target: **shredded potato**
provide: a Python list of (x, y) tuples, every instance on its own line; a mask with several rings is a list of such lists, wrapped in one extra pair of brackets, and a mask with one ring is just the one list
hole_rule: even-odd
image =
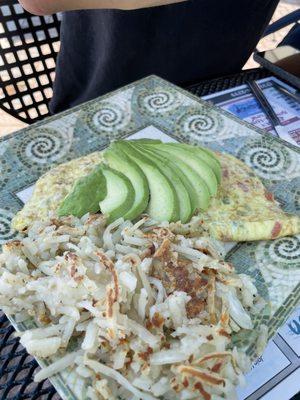
[[(92, 399), (138, 398), (148, 400), (162, 397), (173, 400), (235, 398), (235, 387), (243, 381), (243, 374), (249, 367), (249, 360), (245, 354), (232, 346), (232, 333), (244, 329), (253, 330), (252, 315), (262, 307), (263, 302), (249, 276), (236, 274), (233, 267), (222, 259), (224, 252), (219, 242), (201, 234), (196, 216), (188, 226), (167, 223), (157, 224), (145, 217), (135, 224), (120, 219), (108, 226), (102, 215), (87, 215), (82, 218), (68, 217), (32, 224), (24, 238), (5, 244), (0, 259), (0, 308), (21, 322), (33, 317), (38, 327), (18, 334), (22, 343), (31, 354), (43, 358), (55, 357), (55, 361), (36, 375), (36, 382), (70, 367), (87, 382), (87, 396)], [(261, 352), (267, 338), (267, 328), (263, 326), (259, 328), (261, 338), (257, 346)], [(79, 347), (70, 352), (69, 347), (75, 337)], [(191, 232), (191, 227), (197, 227), (196, 232)]]

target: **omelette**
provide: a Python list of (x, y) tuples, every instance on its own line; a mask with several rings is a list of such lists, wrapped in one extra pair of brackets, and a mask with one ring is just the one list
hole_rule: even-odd
[[(221, 241), (242, 241), (267, 240), (295, 234), (300, 232), (300, 218), (284, 212), (274, 198), (272, 194), (268, 192), (256, 174), (243, 162), (228, 154), (216, 153), (222, 167), (222, 181), (216, 196), (212, 198), (211, 203), (207, 211), (201, 214), (202, 228), (206, 229), (210, 235)], [(20, 212), (16, 214), (12, 222), (13, 228), (19, 231), (25, 231), (32, 222), (39, 220), (46, 220), (51, 214), (54, 218), (58, 209), (63, 200), (70, 192), (76, 180), (90, 173), (96, 165), (103, 161), (102, 152), (96, 152), (57, 166), (44, 175), (37, 181), (33, 195), (29, 201)]]
[(85, 156), (70, 161), (53, 168), (37, 180), (33, 194), (30, 200), (25, 205), (21, 211), (16, 214), (12, 221), (12, 227), (18, 231), (26, 231), (28, 226), (32, 224), (35, 221), (42, 221), (48, 219), (49, 215), (55, 216), (56, 211), (64, 198), (68, 195), (76, 181), (80, 178), (88, 174), (93, 170), (95, 166), (103, 161), (103, 157), (101, 152), (95, 152)]
[(204, 224), (212, 236), (222, 241), (244, 241), (267, 240), (296, 234), (300, 232), (300, 217), (283, 212), (272, 193), (268, 192), (260, 180), (252, 170), (247, 165), (231, 155), (219, 153), (217, 154), (222, 167), (222, 182), (220, 186), (216, 197), (212, 199), (209, 209), (203, 215)]

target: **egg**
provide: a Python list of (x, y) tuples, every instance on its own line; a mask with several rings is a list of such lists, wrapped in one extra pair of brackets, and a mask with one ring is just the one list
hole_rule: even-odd
[(300, 232), (300, 217), (286, 213), (282, 210), (279, 204), (274, 198), (273, 194), (268, 191), (252, 169), (247, 166), (247, 165), (231, 155), (218, 153), (217, 155), (222, 167), (222, 181), (217, 196), (213, 198), (209, 208), (203, 216), (204, 224), (212, 236), (222, 241), (242, 241), (267, 240), (294, 234)]

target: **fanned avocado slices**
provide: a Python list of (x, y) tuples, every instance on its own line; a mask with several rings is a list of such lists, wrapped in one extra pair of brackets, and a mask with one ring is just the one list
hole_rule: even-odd
[(157, 148), (169, 153), (172, 157), (174, 161), (178, 159), (184, 162), (198, 174), (205, 182), (207, 186), (211, 196), (215, 196), (217, 192), (218, 186), (218, 182), (216, 177), (213, 171), (210, 166), (203, 160), (199, 157), (194, 154), (183, 146), (181, 147), (176, 147), (170, 144), (165, 143), (155, 145)]
[(211, 154), (207, 153), (202, 149), (197, 149), (184, 144), (169, 143), (165, 144), (155, 139), (139, 139), (131, 141), (116, 141), (105, 152), (104, 157), (108, 165), (100, 164), (92, 173), (79, 179), (68, 196), (64, 199), (58, 211), (59, 216), (71, 214), (80, 217), (89, 212), (94, 213), (100, 211), (108, 216), (108, 223), (120, 217), (126, 220), (133, 220), (145, 211), (154, 219), (158, 221), (179, 221), (186, 223), (196, 211), (205, 211), (209, 204), (210, 198), (216, 191), (219, 178), (219, 164)]
[(88, 212), (95, 213), (99, 211), (99, 202), (105, 198), (107, 193), (106, 180), (102, 171), (102, 165), (99, 165), (89, 174), (77, 180), (74, 185), (70, 193), (64, 199), (58, 210), (58, 215), (60, 216), (73, 215), (80, 218)]
[(192, 208), (189, 193), (180, 178), (180, 177), (175, 170), (169, 166), (168, 160), (164, 160), (159, 157), (156, 153), (146, 148), (145, 144), (132, 143), (132, 145), (146, 157), (155, 164), (162, 174), (164, 174), (172, 183), (174, 187), (175, 191), (177, 195), (179, 206), (179, 219), (183, 224), (190, 220), (193, 211)]
[[(197, 210), (201, 211), (205, 211), (208, 207), (210, 202), (210, 194), (207, 186), (204, 180), (188, 165), (184, 162), (177, 158), (174, 163), (174, 157), (170, 157), (170, 153), (162, 150), (162, 148), (159, 149), (155, 146), (155, 154), (163, 160), (163, 162), (167, 163), (180, 178), (184, 184), (189, 193), (191, 202), (192, 210), (192, 214)], [(153, 148), (147, 145), (147, 149), (153, 150)]]
[(189, 149), (176, 147), (172, 147), (167, 144), (165, 150), (177, 159), (181, 160), (185, 163), (199, 175), (206, 184), (207, 187), (211, 196), (215, 196), (217, 192), (218, 188), (218, 181), (215, 174), (211, 167), (207, 162), (200, 158), (196, 155), (192, 153)]
[(177, 196), (174, 188), (172, 184), (166, 176), (160, 172), (154, 162), (145, 157), (138, 151), (134, 147), (129, 141), (118, 141), (113, 144), (120, 150), (124, 152), (129, 158), (138, 164), (146, 176), (150, 192), (150, 198), (147, 210), (148, 214), (154, 219), (158, 221), (175, 221), (179, 220), (179, 206)]
[[(199, 146), (195, 146), (183, 143), (164, 143), (164, 146), (166, 150), (170, 147), (174, 147), (180, 149), (185, 149), (189, 151), (195, 155), (200, 158), (210, 166), (214, 173), (219, 184), (221, 181), (221, 167), (220, 163), (216, 157), (213, 152), (208, 149)], [(153, 145), (156, 150), (162, 143), (158, 143), (154, 140), (148, 140), (144, 142), (147, 145)]]
[(142, 169), (123, 152), (118, 150), (116, 146), (112, 145), (104, 152), (104, 157), (108, 163), (110, 167), (124, 174), (130, 181), (133, 187), (134, 191), (134, 201), (131, 208), (128, 210), (124, 216), (124, 219), (132, 220), (134, 219), (144, 212), (148, 205), (149, 199), (149, 189), (147, 179)]
[(108, 224), (119, 218), (124, 216), (131, 208), (133, 204), (134, 200), (134, 189), (129, 179), (123, 174), (118, 171), (111, 168), (105, 165), (102, 165), (103, 176), (104, 175), (106, 179), (107, 193), (106, 197), (100, 202), (100, 209), (102, 213), (108, 216)]
[[(186, 144), (180, 143), (166, 143), (167, 149), (170, 145), (172, 147), (183, 148), (189, 151), (193, 154), (200, 158), (210, 166), (210, 167), (213, 171), (217, 179), (217, 182), (220, 183), (221, 181), (221, 174), (222, 174), (220, 162), (217, 159), (213, 154), (213, 153), (208, 150), (198, 146), (194, 146)], [(153, 145), (155, 144), (154, 142)]]

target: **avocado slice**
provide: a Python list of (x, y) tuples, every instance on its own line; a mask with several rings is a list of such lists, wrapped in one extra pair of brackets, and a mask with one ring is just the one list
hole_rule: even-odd
[(119, 218), (124, 216), (131, 208), (133, 204), (135, 195), (134, 189), (129, 179), (123, 174), (118, 171), (107, 166), (103, 164), (102, 168), (103, 174), (106, 179), (107, 190), (107, 194), (105, 198), (100, 202), (100, 209), (102, 213), (108, 215), (108, 224)]
[(189, 193), (181, 180), (179, 176), (174, 169), (170, 168), (168, 160), (163, 160), (154, 152), (146, 148), (146, 146), (142, 144), (137, 144), (132, 142), (132, 145), (146, 157), (155, 164), (162, 174), (164, 174), (172, 183), (176, 192), (179, 204), (179, 219), (183, 224), (190, 220), (193, 211), (192, 208)]
[(147, 212), (155, 221), (175, 221), (179, 220), (179, 206), (177, 196), (174, 188), (172, 184), (164, 174), (162, 174), (155, 164), (136, 150), (134, 146), (128, 141), (118, 141), (113, 143), (112, 148), (116, 147), (127, 155), (131, 159), (138, 164), (143, 171), (147, 179), (150, 192), (150, 198), (147, 210)]
[(87, 213), (95, 213), (99, 211), (99, 202), (105, 198), (107, 194), (106, 181), (102, 171), (102, 165), (99, 165), (89, 174), (77, 180), (74, 185), (71, 192), (65, 197), (58, 210), (58, 216), (60, 217), (69, 215), (73, 215), (80, 218)]
[(203, 148), (199, 146), (194, 146), (183, 143), (169, 143), (166, 145), (180, 148), (184, 148), (188, 150), (198, 157), (199, 157), (209, 165), (213, 171), (217, 179), (217, 182), (220, 183), (221, 181), (221, 167), (220, 163), (216, 157), (210, 152)]
[(180, 178), (189, 193), (191, 202), (192, 212), (193, 213), (197, 210), (205, 211), (209, 207), (210, 199), (210, 194), (207, 186), (204, 180), (190, 167), (185, 163), (178, 158), (174, 163), (174, 157), (170, 157), (170, 154), (167, 152), (157, 148), (157, 146), (154, 150), (152, 146), (147, 146), (150, 150), (155, 152), (162, 162), (167, 163)]
[(153, 145), (159, 149), (160, 149), (169, 153), (169, 157), (172, 157), (173, 161), (177, 163), (177, 159), (181, 160), (194, 170), (205, 182), (207, 186), (211, 196), (215, 196), (217, 192), (218, 186), (218, 182), (216, 177), (210, 166), (203, 160), (198, 157), (190, 151), (183, 146), (178, 147), (172, 146), (166, 143), (166, 144)]
[(124, 174), (130, 181), (132, 185), (134, 190), (134, 194), (135, 198), (131, 208), (128, 210), (124, 216), (124, 220), (132, 220), (136, 218), (145, 211), (148, 205), (149, 199), (149, 189), (147, 179), (140, 167), (123, 152), (118, 150), (117, 148), (109, 148), (104, 152), (104, 157), (108, 163), (110, 167)]
[(143, 138), (139, 138), (141, 139), (132, 139), (129, 141), (133, 143), (136, 142), (142, 144), (142, 143), (149, 144), (161, 144), (162, 142), (161, 140), (157, 139)]

